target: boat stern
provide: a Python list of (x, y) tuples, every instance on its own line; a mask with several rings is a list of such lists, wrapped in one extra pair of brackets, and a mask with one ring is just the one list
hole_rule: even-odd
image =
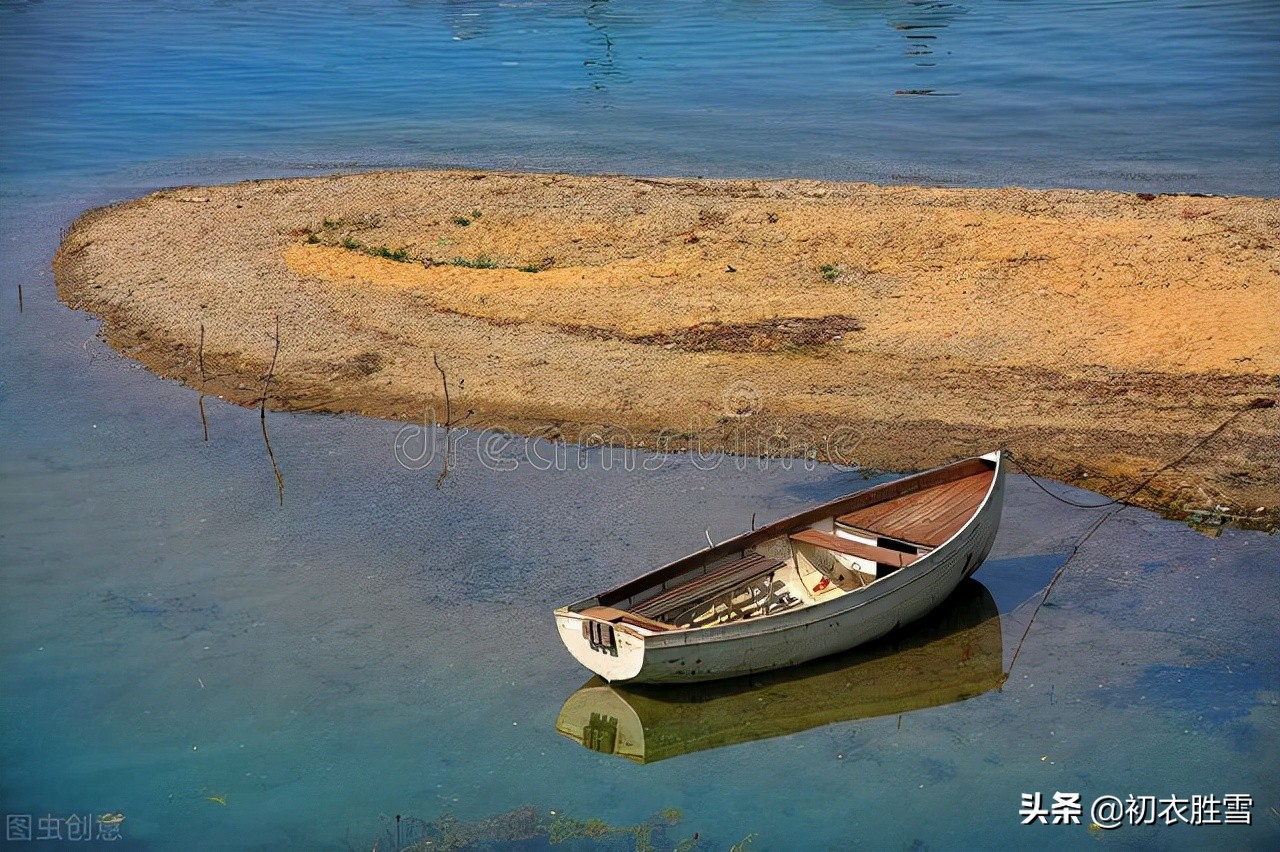
[(645, 652), (645, 636), (628, 625), (592, 618), (566, 607), (555, 610), (555, 619), (561, 639), (573, 657), (584, 666), (606, 680), (612, 682), (629, 680), (637, 676), (643, 667)]

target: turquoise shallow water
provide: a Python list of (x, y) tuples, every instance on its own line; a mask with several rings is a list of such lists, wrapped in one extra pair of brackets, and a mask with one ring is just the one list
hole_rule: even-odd
[[(1212, 540), (1133, 508), (1114, 516), (1087, 542), (1038, 616), (1006, 684), (962, 701), (873, 718), (857, 718), (639, 765), (582, 748), (554, 731), (560, 707), (587, 679), (558, 644), (548, 613), (557, 604), (733, 532), (862, 484), (856, 476), (826, 468), (699, 467), (679, 456), (650, 471), (603, 470), (598, 458), (560, 470), (491, 471), (467, 453), (440, 491), (434, 470), (405, 471), (392, 454), (399, 425), (348, 417), (271, 415), (272, 439), (287, 485), (281, 509), (253, 413), (208, 400), (211, 442), (201, 442), (195, 395), (116, 356), (93, 337), (97, 322), (56, 302), (47, 265), (62, 230), (83, 209), (177, 183), (398, 165), (459, 165), (688, 174), (746, 174), (1277, 194), (1276, 9), (1273, 4), (971, 3), (646, 4), (574, 3), (105, 4), (0, 2), (0, 662), (0, 811), (45, 819), (122, 811), (122, 849), (370, 849), (403, 816), (478, 820), (525, 805), (630, 825), (672, 806), (684, 812), (669, 841), (698, 834), (705, 848), (725, 848), (751, 833), (763, 849), (1082, 848), (1275, 848), (1280, 840), (1280, 671), (1273, 611), (1280, 592), (1275, 539), (1232, 531)], [(1001, 667), (1007, 671), (1036, 597), (1096, 516), (1057, 505), (1015, 478), (996, 551), (978, 575), (1000, 611)], [(1021, 794), (1252, 795), (1251, 826), (1020, 826)], [(81, 848), (93, 844), (15, 839), (4, 848)]]

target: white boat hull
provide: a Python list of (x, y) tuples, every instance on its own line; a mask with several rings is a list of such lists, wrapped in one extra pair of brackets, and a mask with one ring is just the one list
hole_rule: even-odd
[(764, 617), (737, 621), (708, 628), (675, 630), (647, 635), (624, 624), (615, 625), (613, 648), (603, 649), (584, 635), (583, 616), (568, 607), (556, 611), (557, 626), (567, 649), (582, 664), (610, 682), (676, 683), (732, 677), (794, 665), (859, 646), (926, 615), (951, 594), (963, 579), (975, 572), (989, 552), (997, 532), (1003, 501), (1002, 461), (998, 453), (988, 457), (997, 460), (996, 476), (980, 508), (953, 537), (909, 566), (859, 590)]

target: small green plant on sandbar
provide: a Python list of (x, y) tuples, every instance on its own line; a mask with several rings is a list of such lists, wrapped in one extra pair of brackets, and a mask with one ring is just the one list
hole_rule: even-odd
[[(351, 236), (347, 234), (340, 243), (343, 248), (352, 251), (358, 251), (365, 254), (398, 262), (407, 263), (412, 262), (416, 259), (411, 256), (406, 248), (393, 249), (384, 244), (376, 247), (365, 244)], [(306, 241), (316, 243), (322, 242), (312, 234)]]
[(828, 263), (818, 267), (824, 279), (830, 282), (834, 282), (840, 278), (846, 271), (845, 265), (839, 264), (832, 264)]
[(405, 248), (391, 249), (385, 245), (375, 248), (367, 249), (367, 252), (371, 255), (399, 262), (410, 262), (412, 259)]

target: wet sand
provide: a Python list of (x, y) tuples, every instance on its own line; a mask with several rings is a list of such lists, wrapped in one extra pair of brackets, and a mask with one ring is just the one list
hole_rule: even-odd
[[(763, 180), (718, 181), (454, 172), (394, 172), (171, 189), (83, 215), (69, 232), (53, 263), (59, 294), (69, 305), (99, 314), (107, 341), (156, 372), (241, 404), (256, 404), (281, 335), (267, 403), (277, 409), (354, 412), (403, 420), (442, 419), (446, 410), (439, 364), (449, 380), (451, 414), (458, 424), (570, 439), (593, 436), (652, 447), (804, 455), (891, 470), (913, 469), (1006, 445), (1032, 470), (1119, 497), (1191, 449), (1190, 457), (1154, 478), (1132, 501), (1177, 516), (1207, 509), (1244, 526), (1275, 529), (1280, 468), (1280, 410), (1247, 406), (1276, 397), (1280, 373), (1280, 201), (1269, 199), (1006, 189), (970, 190)], [(1243, 409), (1248, 409), (1201, 447), (1197, 442)]]

